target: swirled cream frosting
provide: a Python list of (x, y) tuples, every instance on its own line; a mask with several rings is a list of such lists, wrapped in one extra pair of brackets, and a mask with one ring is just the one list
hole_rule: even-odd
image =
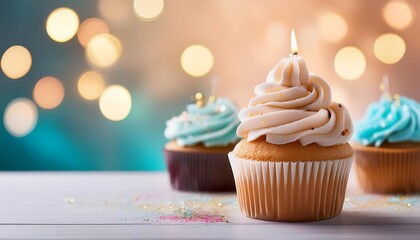
[(256, 97), (250, 100), (248, 107), (241, 110), (238, 115), (241, 122), (237, 130), (237, 135), (252, 141), (264, 136), (267, 142), (274, 144), (285, 144), (298, 141), (304, 146), (315, 142), (321, 146), (329, 146), (347, 143), (351, 137), (353, 132), (353, 125), (349, 113), (343, 104), (336, 103), (331, 101), (331, 92), (327, 83), (320, 77), (308, 71), (306, 64), (301, 56), (297, 55), (292, 55), (287, 58), (283, 58), (269, 73), (265, 82), (255, 87), (255, 91)]
[(182, 146), (193, 146), (201, 143), (202, 144), (207, 147), (223, 147), (236, 142), (240, 139), (236, 134), (236, 129), (239, 124), (238, 113), (238, 109), (234, 103), (227, 98), (217, 98), (217, 100), (213, 102), (209, 102), (203, 106), (198, 106), (195, 104), (191, 104), (187, 105), (187, 110), (185, 111), (179, 116), (174, 117), (166, 122), (166, 128), (164, 134), (167, 139), (172, 140), (176, 140), (177, 145)]

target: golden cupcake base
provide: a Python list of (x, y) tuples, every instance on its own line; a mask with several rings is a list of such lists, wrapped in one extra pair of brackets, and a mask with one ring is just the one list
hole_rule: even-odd
[(354, 145), (354, 149), (356, 154), (355, 166), (356, 172), (360, 186), (364, 191), (372, 193), (420, 193), (420, 144), (397, 144), (391, 147), (390, 144), (383, 147), (370, 147), (359, 145)]
[(238, 203), (243, 214), (252, 218), (275, 221), (314, 221), (323, 220), (335, 217), (341, 213), (344, 201), (348, 178), (353, 158), (352, 156), (348, 158), (336, 160), (305, 161), (301, 162), (289, 161), (258, 161), (240, 158), (231, 152), (229, 157), (233, 172), (238, 196)]

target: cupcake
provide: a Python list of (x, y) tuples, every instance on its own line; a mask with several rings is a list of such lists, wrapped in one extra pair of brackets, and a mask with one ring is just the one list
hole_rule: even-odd
[(170, 141), (165, 145), (164, 150), (168, 171), (169, 171), (171, 184), (174, 189), (186, 191), (220, 192), (229, 191), (235, 191), (235, 186), (234, 179), (227, 155), (233, 149), (235, 145), (240, 139), (236, 134), (236, 129), (240, 122), (237, 117), (238, 109), (234, 103), (227, 98), (215, 98), (211, 96), (207, 102), (201, 93), (196, 93), (197, 100), (196, 104), (189, 104), (184, 112), (179, 116), (174, 117), (167, 122), (164, 135)]
[(389, 94), (384, 94), (379, 102), (371, 104), (364, 119), (356, 124), (355, 139), (354, 147), (356, 155), (355, 165), (357, 176), (361, 187), (365, 192), (380, 193), (420, 193), (420, 187), (420, 106), (416, 101), (406, 97), (400, 97), (397, 93), (392, 100)]
[(343, 205), (349, 172), (351, 167), (353, 156), (353, 150), (348, 143), (353, 131), (352, 122), (348, 112), (343, 104), (331, 102), (331, 93), (328, 84), (320, 77), (309, 72), (302, 57), (295, 53), (283, 59), (269, 73), (265, 82), (255, 87), (256, 97), (250, 100), (248, 107), (243, 109), (239, 113), (239, 118), (241, 122), (236, 133), (243, 138), (229, 155), (237, 190), (239, 207), (244, 215), (253, 218), (276, 221), (313, 221), (331, 218), (340, 214)]

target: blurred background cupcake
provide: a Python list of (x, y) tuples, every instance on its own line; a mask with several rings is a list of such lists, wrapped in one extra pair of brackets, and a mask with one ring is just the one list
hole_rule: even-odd
[(173, 118), (166, 122), (165, 136), (170, 142), (165, 145), (164, 151), (172, 187), (179, 190), (190, 191), (209, 191), (213, 192), (228, 191), (235, 191), (235, 185), (227, 154), (240, 139), (236, 134), (236, 129), (239, 124), (237, 116), (238, 108), (232, 101), (227, 98), (217, 98), (212, 94), (207, 100), (202, 93), (197, 93), (195, 96), (196, 103), (187, 105), (186, 110), (180, 115)]
[(380, 101), (370, 105), (364, 118), (356, 126), (354, 149), (356, 153), (356, 158), (355, 165), (360, 185), (362, 189), (368, 192), (381, 193), (420, 193), (420, 107), (419, 103), (412, 99), (395, 94), (392, 98), (389, 92), (388, 80), (385, 76), (381, 88), (383, 93)]

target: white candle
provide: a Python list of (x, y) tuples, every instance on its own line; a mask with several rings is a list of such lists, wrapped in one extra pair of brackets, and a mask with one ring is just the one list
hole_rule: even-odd
[(382, 93), (382, 97), (386, 99), (391, 100), (391, 96), (389, 88), (389, 78), (387, 74), (384, 74), (382, 79), (382, 83), (380, 85), (380, 89)]
[(216, 90), (218, 86), (219, 82), (219, 78), (217, 76), (213, 76), (210, 81), (211, 88), (211, 92), (210, 96), (208, 100), (208, 102), (215, 102), (216, 100)]

